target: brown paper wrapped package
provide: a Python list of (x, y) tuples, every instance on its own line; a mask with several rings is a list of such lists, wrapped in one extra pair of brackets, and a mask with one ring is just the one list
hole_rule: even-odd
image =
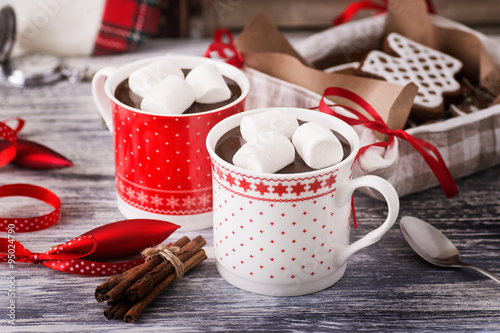
[[(395, 31), (426, 44), (437, 43), (438, 47), (463, 61), (469, 75), (475, 75), (484, 87), (495, 93), (499, 91), (498, 68), (500, 61), (500, 46), (482, 35), (464, 26), (437, 15), (428, 16), (419, 5), (419, 1), (397, 2), (392, 0), (393, 12), (347, 23), (315, 34), (291, 46), (271, 23), (262, 15), (255, 18), (257, 24), (251, 29), (247, 29), (238, 37), (237, 46), (244, 54), (247, 62), (245, 70), (250, 79), (253, 89), (247, 100), (247, 107), (254, 108), (276, 106), (309, 107), (316, 105), (324, 87), (334, 83), (346, 88), (344, 78), (341, 74), (326, 76), (314, 67), (321, 68), (362, 59), (369, 50), (380, 47), (385, 35), (391, 31)], [(500, 163), (500, 105), (494, 105), (487, 109), (464, 116), (406, 130), (409, 134), (426, 141), (437, 147), (455, 179), (468, 175)], [(402, 140), (395, 140), (387, 150), (374, 152), (370, 150), (361, 156), (354, 169), (355, 177), (366, 174), (380, 175), (390, 181), (395, 187), (399, 195), (402, 196), (436, 186), (438, 182), (421, 157), (410, 144)], [(404, 109), (409, 112), (405, 94), (410, 95), (410, 90), (405, 91), (401, 86), (399, 92), (388, 93), (392, 88), (361, 86), (357, 92), (376, 108), (378, 112), (386, 115), (384, 119), (394, 128), (394, 123), (387, 119), (392, 117), (391, 110)], [(361, 126), (355, 126), (363, 145), (375, 142), (375, 133)], [(411, 28), (405, 24), (414, 19), (416, 15), (420, 17), (416, 24), (420, 29)], [(267, 35), (265, 43), (258, 43), (260, 35)], [(279, 48), (275, 48), (277, 38), (283, 39)], [(385, 105), (383, 100), (386, 95), (390, 97)], [(410, 19), (403, 13), (409, 10)], [(394, 4), (404, 4), (399, 9)], [(500, 103), (499, 96), (493, 104)], [(376, 198), (376, 193), (366, 192)], [(463, 37), (464, 43), (458, 41)], [(422, 11), (420, 16), (415, 12)]]
[[(306, 61), (302, 59), (285, 38), (267, 18), (261, 12), (247, 25), (236, 41), (236, 47), (242, 54), (246, 66), (271, 76), (302, 87), (321, 95), (326, 88), (334, 86), (345, 88), (363, 97), (379, 114), (391, 129), (402, 129), (406, 122), (418, 88), (412, 83), (402, 86), (388, 83), (384, 81), (336, 73), (326, 73), (308, 66)], [(339, 98), (330, 98), (330, 100), (339, 104), (349, 106), (357, 109), (357, 106)], [(319, 99), (315, 104), (308, 107), (314, 107), (319, 104)]]

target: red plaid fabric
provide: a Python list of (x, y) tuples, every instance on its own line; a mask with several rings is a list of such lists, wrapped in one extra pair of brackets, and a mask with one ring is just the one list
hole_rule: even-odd
[(96, 39), (93, 54), (96, 55), (113, 54), (135, 49), (138, 45), (144, 42), (147, 36), (155, 32), (158, 24), (160, 0), (107, 0), (105, 6), (101, 26)]

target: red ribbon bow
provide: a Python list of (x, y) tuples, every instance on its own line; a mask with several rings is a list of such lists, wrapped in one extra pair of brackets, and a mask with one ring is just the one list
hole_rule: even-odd
[[(104, 276), (116, 274), (123, 272), (143, 262), (143, 258), (125, 262), (115, 263), (104, 263), (82, 259), (92, 254), (95, 250), (97, 246), (97, 242), (90, 236), (81, 236), (70, 241), (53, 248), (46, 252), (42, 253), (37, 253), (31, 252), (22, 246), (21, 243), (9, 238), (0, 238), (0, 256), (0, 262), (8, 262), (12, 270), (15, 266), (14, 262), (30, 262), (34, 264), (40, 264), (49, 268), (67, 273), (92, 276)], [(72, 246), (89, 249), (83, 253), (75, 253), (69, 252)]]
[[(41, 169), (62, 168), (74, 165), (70, 160), (47, 147), (32, 141), (17, 138), (17, 134), (24, 128), (25, 121), (20, 118), (10, 118), (0, 122), (0, 138), (5, 139), (0, 141), (0, 167), (12, 162), (19, 166), (32, 169)], [(14, 129), (7, 125), (8, 122), (13, 120), (17, 121), (17, 125)]]
[[(0, 253), (0, 261), (8, 261), (8, 259), (12, 259), (18, 262), (29, 262), (36, 264), (44, 263), (51, 260), (68, 260), (81, 258), (91, 254), (96, 249), (96, 241), (90, 236), (76, 238), (64, 244), (59, 245), (50, 249), (50, 250), (43, 253), (37, 253), (31, 252), (20, 243), (15, 240), (14, 239), (10, 232), (8, 238), (0, 238), (0, 249), (7, 249), (6, 253)], [(65, 252), (68, 245), (77, 245), (78, 247), (87, 248), (87, 252), (81, 253), (69, 253)]]
[[(204, 57), (212, 58), (213, 53), (217, 53), (220, 58), (227, 63), (239, 68), (243, 68), (243, 58), (240, 52), (235, 48), (233, 37), (231, 33), (228, 29), (224, 28), (218, 28), (214, 33), (214, 39), (205, 52)], [(228, 39), (225, 43), (224, 39)]]
[(125, 258), (139, 254), (143, 249), (160, 243), (173, 233), (180, 226), (167, 222), (155, 220), (136, 219), (115, 222), (96, 228), (69, 241), (51, 248), (50, 250), (42, 253), (35, 253), (28, 250), (20, 243), (15, 240), (14, 223), (8, 224), (8, 238), (0, 238), (0, 262), (8, 262), (12, 270), (15, 266), (15, 262), (30, 262), (34, 264), (40, 264), (58, 271), (75, 274), (93, 276), (103, 276), (116, 274), (127, 270), (143, 262), (144, 258), (135, 259), (123, 262), (112, 263), (104, 261), (121, 258)]
[[(389, 4), (389, 0), (377, 0), (379, 1), (371, 0), (362, 0), (350, 3), (341, 14), (332, 20), (332, 25), (337, 26), (341, 24), (345, 23), (351, 20), (359, 11), (364, 10), (375, 10), (377, 15), (388, 11)], [(432, 0), (426, 0), (428, 11), (430, 13), (435, 14), (437, 13), (431, 1)]]
[[(356, 158), (372, 146), (387, 147), (391, 144), (395, 137), (403, 139), (410, 143), (424, 159), (436, 177), (447, 197), (450, 198), (458, 194), (458, 190), (455, 182), (441, 155), (436, 147), (425, 141), (414, 137), (402, 130), (391, 130), (370, 104), (358, 95), (346, 89), (335, 87), (331, 87), (326, 89), (320, 101), (319, 108), (320, 111), (336, 117), (342, 120), (352, 126), (361, 124), (371, 129), (379, 132), (388, 136), (390, 141), (378, 142), (360, 148)], [(369, 114), (374, 120), (369, 119), (362, 114), (350, 107), (341, 105), (334, 105), (345, 109), (349, 111), (358, 118), (356, 119), (339, 114), (330, 108), (325, 101), (325, 96), (337, 96), (345, 98), (357, 104)]]

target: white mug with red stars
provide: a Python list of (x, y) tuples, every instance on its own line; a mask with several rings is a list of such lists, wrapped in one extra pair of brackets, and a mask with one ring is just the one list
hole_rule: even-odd
[(216, 60), (194, 56), (168, 55), (167, 58), (182, 69), (191, 69), (203, 63), (211, 63), (218, 67), (221, 74), (236, 82), (241, 90), (241, 94), (236, 100), (224, 106), (207, 112), (173, 115), (161, 115), (148, 113), (124, 104), (115, 97), (115, 91), (118, 85), (130, 75), (133, 71), (164, 57), (154, 57), (133, 62), (119, 68), (106, 67), (97, 72), (93, 79), (92, 86), (93, 94), (98, 110), (114, 137), (115, 159), (115, 173), (118, 208), (126, 218), (146, 218), (164, 220), (178, 224), (183, 231), (204, 229), (212, 226), (212, 187), (210, 159), (205, 146), (206, 136), (211, 128), (220, 120), (244, 110), (244, 103), (249, 90), (249, 83), (243, 72), (231, 65)]
[[(207, 138), (207, 146), (212, 162), (214, 209), (213, 234), (217, 269), (223, 278), (236, 287), (255, 293), (277, 296), (294, 296), (316, 292), (331, 286), (339, 280), (345, 272), (347, 259), (356, 252), (379, 241), (395, 222), (399, 211), (399, 198), (392, 185), (380, 177), (368, 176), (352, 179), (352, 167), (359, 148), (359, 137), (349, 125), (334, 117), (320, 112), (304, 109), (288, 108), (300, 121), (319, 121), (344, 137), (349, 142), (351, 153), (338, 164), (322, 169), (302, 173), (282, 174), (270, 174), (254, 172), (239, 168), (221, 159), (215, 152), (215, 146), (221, 136), (239, 125), (243, 116), (271, 110), (263, 109), (250, 111), (232, 116), (222, 121), (211, 130)], [(384, 223), (353, 243), (349, 245), (352, 192), (365, 185), (380, 192), (388, 203), (388, 214)]]

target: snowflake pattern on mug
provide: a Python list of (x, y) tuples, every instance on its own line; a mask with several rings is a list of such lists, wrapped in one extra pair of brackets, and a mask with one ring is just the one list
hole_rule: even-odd
[(119, 197), (128, 204), (136, 208), (153, 213), (172, 215), (186, 215), (206, 213), (212, 211), (212, 182), (210, 160), (205, 145), (205, 137), (216, 122), (239, 110), (235, 109), (212, 113), (206, 113), (191, 117), (170, 117), (167, 122), (164, 117), (128, 111), (117, 105), (114, 109), (114, 131), (116, 175), (116, 186)]

